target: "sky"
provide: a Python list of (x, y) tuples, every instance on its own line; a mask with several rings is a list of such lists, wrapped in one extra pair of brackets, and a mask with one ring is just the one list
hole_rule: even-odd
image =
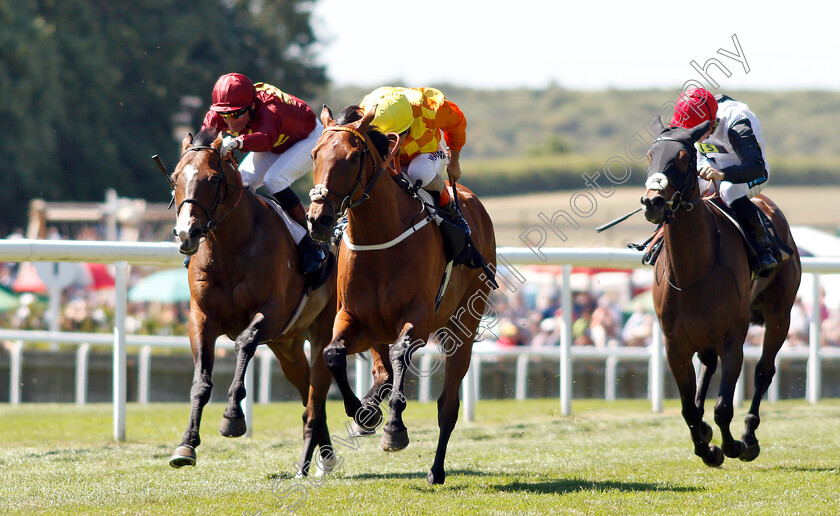
[[(706, 80), (690, 63), (695, 61), (721, 89), (777, 90), (804, 89), (840, 90), (840, 27), (833, 10), (825, 12), (831, 2), (730, 1), (726, 2), (623, 1), (449, 0), (316, 0), (312, 14), (313, 29), (323, 44), (318, 54), (331, 80), (338, 85), (378, 86), (383, 85), (421, 86), (447, 84), (489, 89), (538, 88), (555, 85), (571, 89), (678, 89), (689, 80)], [(741, 57), (740, 61), (721, 54), (719, 50)]]

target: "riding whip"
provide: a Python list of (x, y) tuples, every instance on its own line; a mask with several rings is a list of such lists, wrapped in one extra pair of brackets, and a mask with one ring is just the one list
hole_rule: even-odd
[(644, 209), (644, 207), (640, 207), (635, 210), (620, 217), (606, 224), (596, 228), (596, 232), (600, 233), (601, 232), (611, 227), (616, 225), (621, 222)]

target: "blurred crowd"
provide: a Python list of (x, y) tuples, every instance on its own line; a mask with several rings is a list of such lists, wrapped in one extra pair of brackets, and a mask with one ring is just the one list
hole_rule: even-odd
[[(625, 295), (617, 291), (600, 289), (596, 286), (587, 290), (572, 291), (572, 344), (576, 346), (591, 346), (602, 348), (625, 346), (650, 346), (655, 320), (649, 293), (630, 286), (631, 291)], [(561, 289), (558, 276), (555, 282), (523, 285), (514, 292), (505, 284), (491, 295), (489, 312), (482, 324), (485, 340), (495, 340), (500, 346), (530, 346), (535, 347), (558, 346), (564, 329), (563, 312), (560, 303)], [(791, 323), (786, 346), (808, 346), (813, 311), (798, 296), (791, 312)], [(826, 307), (823, 290), (817, 315), (821, 330), (821, 346), (840, 346), (840, 306)], [(763, 326), (751, 325), (746, 340), (747, 345), (761, 345), (764, 334)]]
[[(539, 280), (530, 279), (513, 290), (511, 282), (500, 282), (501, 288), (491, 293), (486, 314), (482, 322), (483, 339), (488, 342), (496, 341), (499, 346), (558, 347), (563, 329), (559, 267), (556, 275), (541, 274)], [(624, 290), (604, 289), (595, 278), (587, 288), (578, 288), (572, 292), (572, 345), (602, 348), (650, 345), (655, 320), (650, 299), (645, 297), (644, 286), (629, 285)], [(58, 320), (61, 331), (112, 332), (115, 298), (113, 288), (99, 288), (89, 285), (72, 285), (62, 291)], [(0, 327), (7, 329), (49, 330), (52, 318), (46, 293), (15, 292), (13, 286), (24, 265), (16, 263), (0, 263), (0, 288), (19, 300), (0, 307)], [(189, 303), (142, 302), (128, 304), (127, 332), (134, 334), (171, 335), (186, 335)], [(816, 313), (798, 297), (791, 312), (791, 323), (786, 346), (808, 346), (812, 317), (819, 317), (822, 346), (840, 346), (840, 306), (826, 307), (823, 292)], [(760, 326), (751, 326), (746, 339), (747, 345), (761, 345), (764, 329)], [(134, 285), (154, 268), (131, 267), (128, 286)], [(6, 239), (23, 238), (22, 231), (17, 230)], [(50, 238), (60, 238), (56, 231), (51, 231)], [(87, 235), (93, 240), (97, 235)]]

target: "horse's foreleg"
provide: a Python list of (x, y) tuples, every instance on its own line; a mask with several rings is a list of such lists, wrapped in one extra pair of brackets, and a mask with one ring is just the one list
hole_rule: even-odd
[(347, 374), (347, 358), (348, 352), (347, 343), (356, 338), (354, 322), (351, 316), (345, 310), (339, 310), (335, 318), (332, 341), (324, 348), (323, 355), (327, 367), (341, 392), (347, 416), (353, 418), (356, 424), (364, 427), (364, 423), (358, 419), (362, 406), (361, 402), (352, 390)]
[(393, 384), (389, 402), (389, 417), (383, 429), (383, 434), (380, 444), (380, 448), (388, 452), (399, 451), (408, 446), (409, 442), (407, 430), (402, 419), (402, 414), (406, 406), (406, 400), (404, 394), (404, 383), (406, 374), (413, 352), (423, 346), (423, 341), (414, 341), (415, 329), (414, 324), (406, 322), (396, 342), (389, 347), (389, 357), (393, 372)]
[(734, 412), (733, 398), (736, 385), (743, 364), (743, 350), (744, 334), (734, 338), (730, 338), (724, 345), (724, 351), (721, 355), (721, 381), (718, 399), (715, 408), (715, 421), (721, 431), (722, 445), (723, 452), (727, 457), (736, 458), (742, 453), (743, 443), (733, 438), (730, 427)]
[(240, 401), (246, 397), (246, 390), (244, 384), (244, 379), (248, 364), (254, 355), (262, 333), (262, 328), (266, 321), (265, 316), (261, 313), (257, 313), (248, 326), (237, 338), (235, 343), (236, 365), (234, 376), (228, 394), (229, 400), (219, 427), (220, 434), (225, 437), (238, 437), (244, 435), (247, 429), (244, 412), (242, 411)]
[(694, 445), (694, 453), (702, 459), (707, 465), (715, 467), (720, 466), (723, 462), (724, 456), (719, 447), (708, 444), (711, 436), (711, 429), (708, 424), (702, 421), (702, 417), (695, 403), (696, 385), (694, 368), (691, 361), (691, 355), (676, 349), (676, 345), (666, 342), (667, 356), (670, 367), (676, 381), (680, 394), (681, 399), (682, 415), (690, 431), (691, 438)]
[[(179, 468), (187, 465), (194, 466), (196, 462), (196, 455), (195, 448), (201, 443), (199, 431), (203, 409), (210, 399), (212, 387), (212, 372), (214, 364), (215, 337), (212, 330), (206, 326), (206, 320), (203, 316), (199, 317), (198, 311), (194, 309), (190, 324), (191, 328), (190, 339), (194, 360), (194, 374), (190, 394), (191, 410), (187, 429), (184, 434), (181, 445), (176, 448), (169, 462), (172, 467)], [(193, 331), (193, 327), (201, 327), (202, 331)]]
[(310, 370), (310, 384), (308, 390), (306, 414), (303, 432), (304, 445), (297, 471), (298, 476), (308, 476), (309, 470), (316, 446), (320, 448), (322, 471), (328, 472), (337, 467), (334, 461), (336, 459), (327, 428), (325, 405), (332, 377), (326, 366), (321, 348), (314, 343), (311, 350), (312, 362)]
[[(717, 354), (714, 348), (697, 354), (701, 362), (700, 377), (698, 381), (698, 388), (695, 400), (695, 404), (698, 409), (701, 420), (704, 414), (704, 406), (711, 378), (716, 370), (717, 364)], [(710, 435), (707, 441), (712, 440)]]
[(762, 398), (769, 388), (776, 371), (775, 358), (787, 335), (790, 321), (789, 310), (783, 312), (778, 316), (766, 317), (764, 341), (762, 354), (756, 366), (754, 379), (755, 391), (748, 414), (745, 419), (745, 428), (742, 438), (744, 445), (742, 452), (739, 456), (739, 460), (748, 461), (754, 460), (760, 454), (760, 446), (755, 433), (760, 423), (759, 409)]

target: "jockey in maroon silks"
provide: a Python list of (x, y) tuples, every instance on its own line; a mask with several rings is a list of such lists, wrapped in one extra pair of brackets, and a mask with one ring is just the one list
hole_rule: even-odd
[[(218, 78), (212, 93), (212, 104), (203, 121), (203, 127), (212, 127), (225, 133), (220, 151), (223, 156), (235, 149), (248, 153), (238, 166), (244, 185), (254, 190), (263, 184), (294, 221), (307, 229), (306, 214), (301, 201), (291, 188), (292, 183), (307, 173), (311, 168), (310, 152), (323, 131), (323, 127), (308, 104), (268, 84), (259, 82), (255, 84), (247, 77), (238, 73), (229, 73)], [(307, 230), (302, 238), (296, 238), (303, 272), (307, 274), (316, 271), (326, 255), (312, 240)]]

